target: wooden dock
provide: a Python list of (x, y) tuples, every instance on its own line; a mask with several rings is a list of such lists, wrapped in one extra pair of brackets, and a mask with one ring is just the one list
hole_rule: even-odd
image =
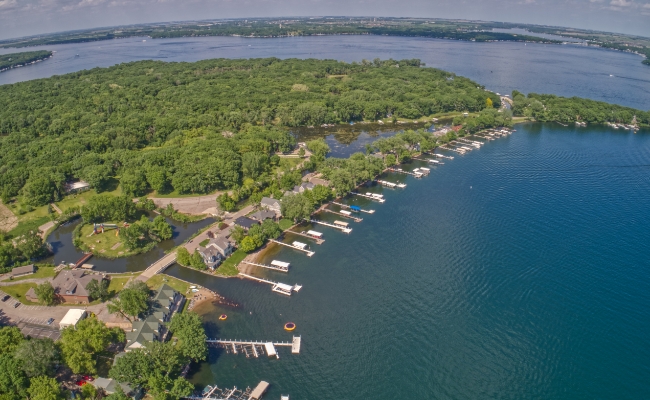
[(384, 203), (385, 201), (385, 199), (371, 196), (369, 195), (356, 192), (350, 192), (350, 194), (355, 195), (366, 198), (376, 201), (380, 203)]
[(288, 272), (289, 268), (287, 267), (283, 267), (271, 265), (255, 263), (247, 261), (242, 261), (242, 263), (243, 263), (264, 268), (269, 269), (281, 272)]
[(308, 220), (313, 223), (328, 226), (337, 229), (338, 229), (345, 233), (351, 233), (352, 230), (353, 229), (340, 226), (334, 225), (336, 224), (331, 224), (326, 222), (315, 220), (310, 220), (312, 219)]
[[(332, 201), (331, 204), (337, 205), (343, 208), (351, 209), (351, 206), (344, 204)], [(362, 212), (370, 214), (372, 214), (376, 211), (374, 210), (368, 210), (360, 209), (359, 207), (359, 211)]]
[(193, 395), (184, 397), (184, 399), (197, 400), (250, 400), (252, 393), (253, 389), (248, 386), (245, 390), (241, 390), (234, 386), (233, 389), (223, 389), (216, 386), (207, 385), (206, 387), (201, 395)]
[(362, 218), (356, 217), (352, 215), (349, 215), (338, 212), (325, 208), (324, 207), (323, 211), (326, 212), (341, 216), (347, 218), (351, 219), (356, 222), (360, 222), (364, 219)]
[(316, 238), (316, 237), (300, 232), (293, 231), (289, 230), (288, 230), (284, 232), (287, 233), (289, 233), (300, 236), (308, 238), (312, 240), (317, 244), (320, 245), (323, 243), (324, 243), (325, 239)]
[(390, 171), (398, 173), (401, 173), (413, 176), (417, 178), (421, 178), (425, 175), (423, 174), (418, 172), (414, 172), (406, 171), (400, 168), (389, 168)]
[(291, 244), (288, 244), (274, 239), (270, 239), (268, 240), (274, 243), (289, 247), (299, 251), (305, 252), (308, 257), (314, 256), (315, 252), (313, 252), (313, 251), (295, 246)]
[(390, 182), (383, 180), (377, 180), (377, 183), (390, 188), (405, 188), (407, 185), (403, 183), (396, 183)]
[(298, 292), (303, 286), (296, 284), (292, 286), (287, 284), (276, 282), (261, 278), (258, 278), (244, 273), (240, 273), (237, 275), (251, 280), (272, 285), (272, 291), (289, 296), (291, 296), (293, 291)]
[(452, 156), (448, 156), (437, 153), (424, 153), (430, 155), (437, 158), (450, 159), (450, 160), (455, 158)]
[(301, 347), (301, 336), (293, 336), (292, 341), (288, 342), (255, 341), (239, 340), (206, 339), (206, 343), (218, 346), (225, 349), (228, 353), (237, 354), (245, 354), (247, 358), (259, 358), (260, 355), (266, 355), (270, 357), (274, 357), (279, 359), (279, 355), (275, 347), (291, 347), (291, 354), (299, 354)]

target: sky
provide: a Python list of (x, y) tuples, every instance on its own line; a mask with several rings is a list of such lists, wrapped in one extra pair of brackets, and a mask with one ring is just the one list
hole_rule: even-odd
[(572, 27), (633, 34), (650, 37), (650, 0), (0, 0), (0, 39), (71, 30), (141, 23), (242, 17), (321, 16), (326, 15), (443, 18), (529, 23)]

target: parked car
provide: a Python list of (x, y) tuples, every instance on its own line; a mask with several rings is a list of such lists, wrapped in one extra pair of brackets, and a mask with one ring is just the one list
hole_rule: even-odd
[(84, 375), (83, 377), (83, 381), (84, 380), (88, 382), (90, 382), (94, 381), (94, 378), (93, 377), (88, 375)]
[(21, 303), (20, 302), (16, 302), (14, 305), (14, 309), (15, 308), (19, 307)]
[(51, 318), (47, 320), (47, 325), (51, 325), (54, 321), (54, 318)]
[(10, 296), (6, 294), (2, 297), (1, 301), (2, 300), (4, 302), (10, 298)]

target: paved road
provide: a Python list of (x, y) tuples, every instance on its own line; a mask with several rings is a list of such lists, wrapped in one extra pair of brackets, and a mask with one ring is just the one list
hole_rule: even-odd
[(176, 261), (176, 252), (174, 252), (167, 254), (147, 268), (143, 273), (139, 275), (137, 279), (145, 283), (147, 280), (168, 267)]

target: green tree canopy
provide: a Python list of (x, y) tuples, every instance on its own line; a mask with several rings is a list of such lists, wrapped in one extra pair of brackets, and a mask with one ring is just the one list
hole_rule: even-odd
[(33, 339), (22, 342), (18, 347), (15, 354), (16, 359), (21, 362), (23, 370), (29, 378), (42, 375), (53, 376), (57, 367), (61, 361), (61, 357), (60, 350), (53, 340), (48, 338), (40, 339)]
[(96, 372), (96, 364), (95, 355), (100, 352), (105, 350), (110, 343), (116, 342), (120, 342), (124, 340), (124, 333), (120, 328), (111, 329), (107, 328), (104, 323), (93, 317), (81, 320), (76, 327), (68, 327), (63, 330), (61, 335), (60, 344), (64, 360), (70, 369), (75, 373), (90, 373), (92, 374)]
[(46, 282), (37, 285), (34, 289), (34, 293), (35, 292), (40, 303), (46, 305), (50, 305), (54, 304), (55, 300), (55, 292), (53, 287), (50, 282)]
[(150, 291), (147, 285), (143, 282), (136, 280), (137, 281), (132, 281), (119, 293), (118, 297), (108, 304), (107, 307), (109, 312), (121, 315), (131, 321), (146, 312), (149, 308)]

